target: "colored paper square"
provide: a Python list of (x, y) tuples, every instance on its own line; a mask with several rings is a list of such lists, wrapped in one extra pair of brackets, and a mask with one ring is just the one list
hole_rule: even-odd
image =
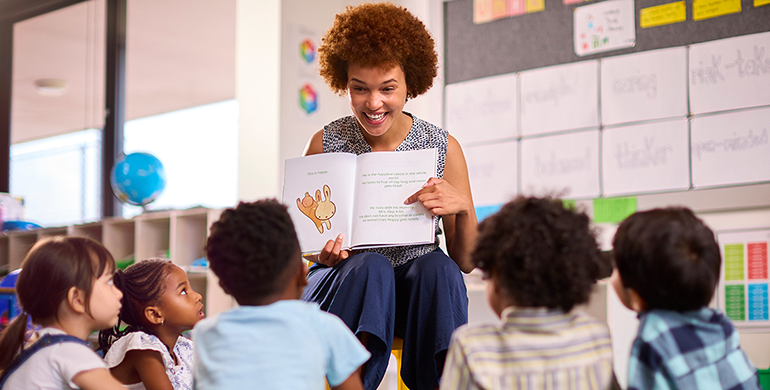
[(768, 242), (755, 242), (746, 244), (747, 249), (746, 252), (748, 273), (747, 278), (751, 280), (764, 279), (768, 279)]
[(744, 285), (725, 285), (725, 313), (732, 321), (746, 321), (745, 296), (745, 289)]
[(754, 7), (758, 7), (770, 4), (770, 0), (754, 0)]
[(531, 13), (543, 11), (545, 7), (544, 2), (544, 0), (526, 0), (526, 11), (527, 13)]
[(641, 9), (639, 18), (641, 27), (646, 28), (681, 22), (686, 21), (686, 8), (685, 1), (675, 2)]
[(693, 0), (693, 20), (697, 21), (739, 12), (741, 12), (741, 0)]
[(767, 321), (769, 317), (768, 316), (768, 284), (765, 283), (761, 284), (750, 284), (748, 287), (748, 297), (749, 317), (749, 321)]
[(526, 5), (526, 0), (508, 0), (508, 16), (514, 16), (521, 15), (527, 12)]
[(598, 223), (605, 222), (615, 223), (620, 222), (632, 214), (637, 210), (637, 197), (624, 197), (622, 198), (598, 198), (593, 200), (593, 220)]
[(563, 4), (567, 5), (570, 4), (581, 3), (585, 0), (563, 0)]
[(473, 8), (474, 10), (474, 17), (473, 19), (475, 24), (485, 23), (493, 20), (493, 0), (474, 0)]
[(724, 268), (725, 280), (744, 280), (744, 243), (739, 243), (737, 244), (728, 244), (724, 245)]

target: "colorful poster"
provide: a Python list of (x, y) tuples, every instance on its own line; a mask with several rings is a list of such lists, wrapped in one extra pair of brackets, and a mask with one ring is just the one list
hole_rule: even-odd
[(582, 56), (635, 46), (635, 13), (633, 0), (609, 0), (593, 4), (575, 8), (573, 15), (574, 47), (576, 55)]
[(504, 18), (520, 15), (527, 13), (533, 13), (543, 11), (545, 7), (544, 0), (474, 0), (473, 9), (473, 19), (475, 24), (485, 23)]
[(768, 295), (768, 245), (770, 241), (770, 228), (740, 230), (717, 232), (717, 238), (723, 258), (719, 284), (717, 290), (717, 304), (735, 324), (738, 328), (761, 328), (770, 329), (770, 315)]
[(685, 0), (651, 7), (644, 8), (640, 10), (640, 15), (639, 19), (641, 28), (647, 28), (686, 21), (686, 9)]
[(693, 20), (697, 21), (711, 18), (741, 12), (741, 0), (693, 0)]

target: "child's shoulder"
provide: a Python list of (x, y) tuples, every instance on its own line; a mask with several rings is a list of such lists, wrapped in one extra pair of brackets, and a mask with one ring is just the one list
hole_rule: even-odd
[(737, 337), (734, 326), (728, 317), (718, 310), (705, 307), (697, 310), (682, 312), (669, 310), (653, 309), (639, 314), (640, 323), (637, 337), (647, 343), (653, 343), (657, 341), (662, 344), (667, 340), (689, 338), (695, 338), (724, 339)]
[(127, 334), (114, 342), (104, 357), (104, 361), (109, 369), (118, 365), (122, 362), (129, 351), (136, 350), (146, 350), (157, 351), (163, 356), (164, 364), (168, 365), (168, 359), (166, 357), (168, 350), (160, 339), (153, 335), (140, 331), (136, 331)]

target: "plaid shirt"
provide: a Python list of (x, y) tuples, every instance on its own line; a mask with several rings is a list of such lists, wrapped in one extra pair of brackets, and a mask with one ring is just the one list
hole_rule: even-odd
[(721, 313), (708, 308), (681, 313), (667, 310), (653, 310), (641, 313), (638, 335), (633, 343), (628, 370), (628, 390), (657, 389), (760, 389), (757, 370), (740, 347), (739, 336), (730, 320)]
[(441, 381), (441, 390), (460, 389), (574, 389), (607, 389), (612, 382), (612, 353), (610, 336), (607, 327), (585, 314), (575, 311), (567, 313), (558, 310), (519, 308), (508, 307), (502, 314), (502, 323), (493, 325), (474, 325), (458, 328), (453, 335)]

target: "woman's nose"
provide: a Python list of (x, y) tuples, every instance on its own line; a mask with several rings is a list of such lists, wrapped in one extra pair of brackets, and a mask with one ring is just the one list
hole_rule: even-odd
[(380, 108), (382, 100), (380, 95), (377, 93), (371, 93), (368, 98), (366, 102), (366, 107), (371, 110), (376, 110)]

